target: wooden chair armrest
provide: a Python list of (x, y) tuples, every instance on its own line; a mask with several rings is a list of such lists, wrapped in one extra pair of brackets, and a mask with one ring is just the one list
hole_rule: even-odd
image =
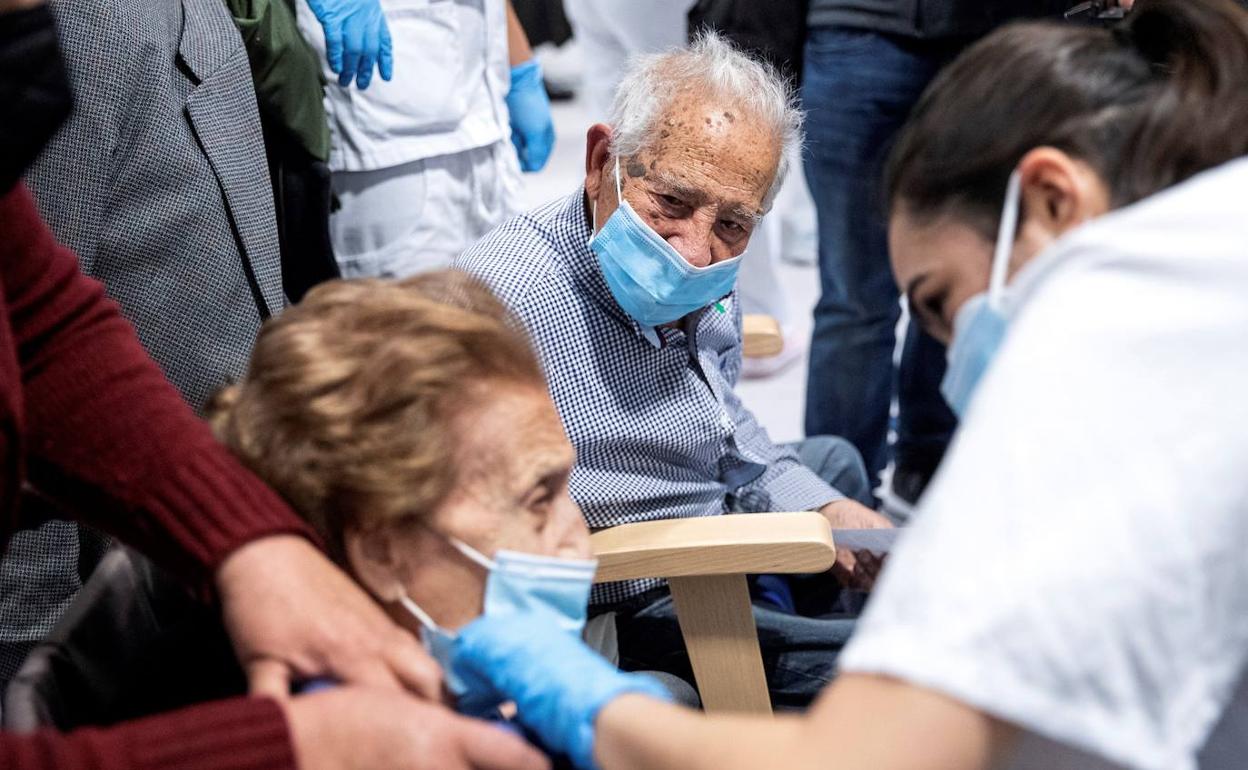
[(743, 356), (750, 358), (767, 358), (777, 356), (783, 351), (784, 341), (782, 329), (777, 319), (769, 315), (747, 314), (743, 316)]
[(812, 574), (827, 571), (835, 562), (835, 551), (829, 521), (821, 514), (812, 512), (739, 514), (627, 524), (599, 531), (591, 536), (592, 547), (599, 564), (595, 580), (601, 582), (657, 577), (661, 578), (766, 573), (791, 574)]

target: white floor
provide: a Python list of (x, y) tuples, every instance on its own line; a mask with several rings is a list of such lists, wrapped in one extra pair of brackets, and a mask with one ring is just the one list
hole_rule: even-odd
[[(551, 158), (543, 172), (526, 176), (525, 207), (535, 206), (575, 190), (584, 180), (585, 135), (590, 124), (587, 110), (574, 101), (554, 104), (553, 108), (558, 140)], [(803, 360), (778, 375), (765, 380), (743, 381), (737, 391), (776, 441), (794, 441), (803, 437), (802, 427), (807, 363)], [(810, 311), (817, 299), (818, 277), (815, 267), (796, 267), (786, 264), (781, 269), (781, 282), (794, 307), (793, 317), (796, 334), (806, 339), (810, 331)]]

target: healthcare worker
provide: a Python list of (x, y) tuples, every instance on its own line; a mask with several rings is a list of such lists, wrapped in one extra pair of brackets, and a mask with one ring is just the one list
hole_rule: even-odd
[(482, 619), (464, 629), (456, 643), (455, 670), (514, 699), (521, 719), (588, 769), (852, 768), (1242, 768), (1248, 753), (1248, 711), (1243, 680), (1248, 646), (1248, 316), (1248, 13), (1230, 0), (1140, 0), (1122, 27), (1112, 30), (1030, 24), (1005, 28), (973, 47), (935, 80), (898, 142), (888, 176), (894, 269), (923, 325), (951, 344), (946, 396), (965, 418), (947, 461), (920, 505), (917, 520), (894, 553), (835, 681), (807, 715), (766, 720), (698, 715), (629, 691), (621, 675), (539, 621)]
[[(329, 85), (325, 100), (331, 131), (330, 166), (339, 207), (330, 220), (330, 238), (343, 277), (402, 277), (445, 266), (484, 234), (520, 209), (521, 171), (539, 171), (548, 159), (554, 144), (554, 129), (541, 71), (508, 0), (381, 0), (393, 46), (393, 76), (358, 90)], [(321, 26), (310, 8), (299, 5), (299, 24), (306, 38), (324, 54)], [(326, 78), (346, 85), (327, 58)]]

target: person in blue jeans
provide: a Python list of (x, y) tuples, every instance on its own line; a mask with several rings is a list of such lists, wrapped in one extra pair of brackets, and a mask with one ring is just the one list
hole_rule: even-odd
[[(945, 367), (945, 347), (911, 324), (897, 366), (893, 362), (900, 311), (899, 292), (891, 271), (879, 184), (883, 158), (913, 105), (941, 67), (982, 34), (1011, 18), (1058, 15), (1068, 3), (1052, 0), (1017, 0), (993, 3), (965, 0), (811, 0), (801, 96), (807, 114), (805, 170), (818, 215), (821, 295), (814, 314), (805, 420), (806, 435), (842, 435), (859, 449), (873, 481), (894, 458), (893, 492), (913, 504), (936, 469), (957, 423), (939, 391)], [(889, 447), (890, 407), (895, 394), (899, 405), (895, 446)]]

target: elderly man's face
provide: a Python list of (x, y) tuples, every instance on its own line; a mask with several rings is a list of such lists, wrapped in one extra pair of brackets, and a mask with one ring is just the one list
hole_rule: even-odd
[[(650, 150), (619, 159), (622, 194), (640, 217), (694, 266), (702, 267), (740, 255), (745, 250), (754, 227), (763, 214), (765, 197), (774, 180), (779, 159), (779, 138), (762, 128), (753, 116), (699, 99), (678, 99), (657, 121), (657, 134)], [(591, 202), (596, 202), (595, 231), (602, 226), (618, 206), (614, 177), (615, 163), (608, 150), (611, 128), (600, 124), (591, 128), (588, 135), (586, 192)]]

